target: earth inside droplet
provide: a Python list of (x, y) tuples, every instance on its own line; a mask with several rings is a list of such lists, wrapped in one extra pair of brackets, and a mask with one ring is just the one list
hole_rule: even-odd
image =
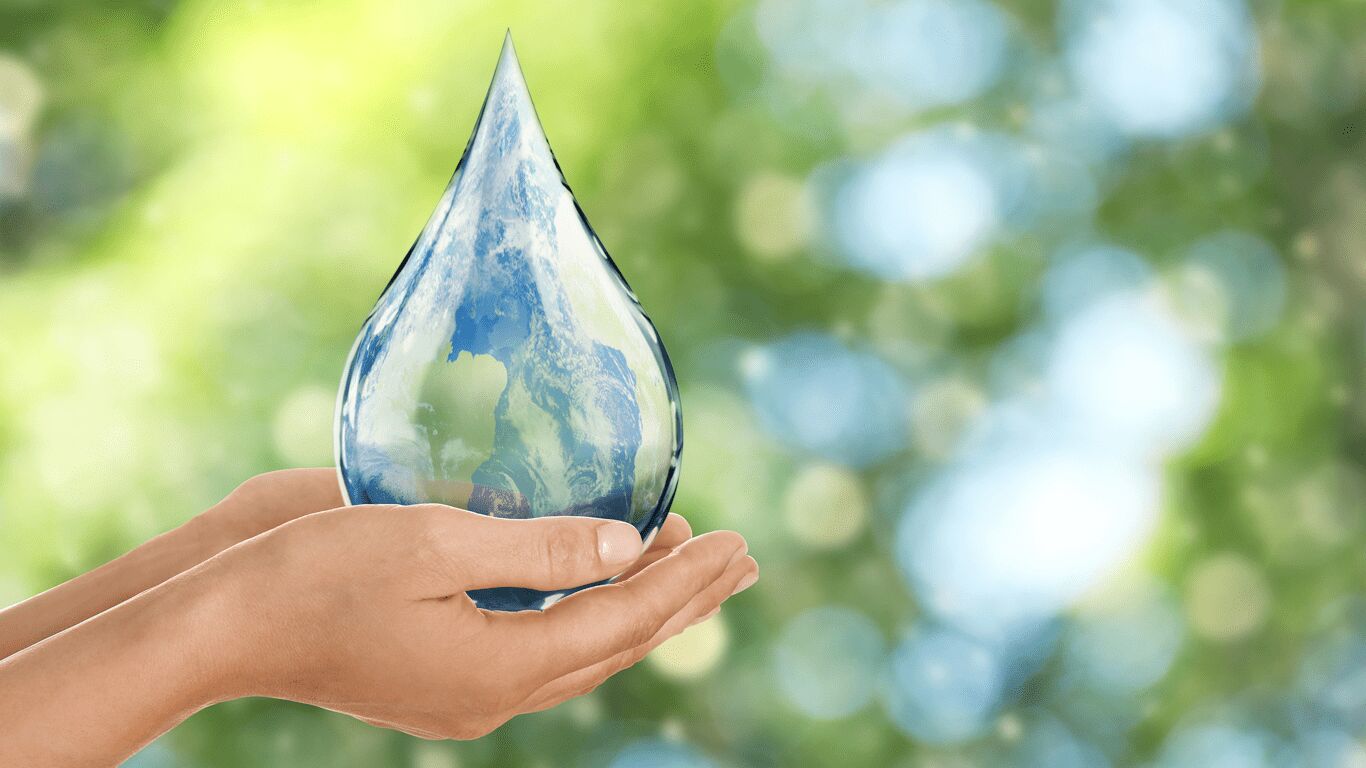
[[(345, 368), (337, 412), (337, 459), (343, 491), (350, 504), (439, 502), (488, 515), (511, 518), (580, 515), (628, 521), (647, 538), (661, 525), (673, 498), (682, 444), (681, 416), (673, 371), (657, 333), (580, 210), (557, 165), (536, 114), (509, 35), (469, 144), (434, 212), (363, 325)], [(564, 594), (508, 587), (470, 593), (480, 607), (502, 610), (540, 609)]]

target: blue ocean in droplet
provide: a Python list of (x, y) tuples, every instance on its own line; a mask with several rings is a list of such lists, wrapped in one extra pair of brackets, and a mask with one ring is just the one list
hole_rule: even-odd
[[(648, 537), (663, 522), (674, 493), (682, 440), (676, 381), (657, 333), (584, 217), (560, 171), (539, 123), (509, 36), (469, 144), (439, 204), (363, 326), (346, 367), (337, 408), (337, 458), (343, 489), (350, 504), (441, 502), (496, 517), (523, 518), (572, 514), (624, 520)], [(510, 610), (544, 607), (558, 594), (506, 587), (471, 594), (482, 607)]]

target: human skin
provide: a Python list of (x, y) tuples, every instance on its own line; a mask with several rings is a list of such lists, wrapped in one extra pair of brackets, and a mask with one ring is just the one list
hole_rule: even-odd
[[(540, 710), (591, 690), (669, 637), (715, 612), (726, 598), (753, 583), (758, 570), (737, 533), (719, 532), (693, 537), (682, 519), (672, 515), (647, 553), (634, 528), (624, 523), (576, 517), (502, 521), (439, 505), (328, 507), (339, 500), (328, 470), (300, 470), (255, 478), (205, 514), (110, 564), (0, 614), (0, 723), (0, 766), (112, 766), (204, 706), (243, 696), (268, 696), (313, 704), (426, 738), (475, 738), (520, 713)], [(623, 573), (616, 582), (571, 595), (545, 611), (510, 614), (481, 611), (464, 595), (470, 589), (507, 585), (557, 590)]]

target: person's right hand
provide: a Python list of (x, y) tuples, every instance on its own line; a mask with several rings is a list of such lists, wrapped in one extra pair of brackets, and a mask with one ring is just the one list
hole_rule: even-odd
[(517, 714), (542, 709), (591, 690), (613, 674), (635, 663), (659, 643), (714, 612), (726, 598), (755, 582), (758, 568), (738, 533), (716, 532), (688, 539), (651, 564), (632, 569), (623, 580), (572, 594), (542, 612), (502, 613), (479, 610), (465, 595), (466, 590), (505, 586), (555, 590), (603, 580), (628, 569), (643, 552), (637, 530), (625, 523), (580, 517), (551, 517), (532, 520), (495, 519), (440, 505), (350, 507), (307, 515), (233, 547), (185, 576), (214, 586), (224, 613), (228, 651), (214, 671), (213, 699), (263, 695), (313, 704), (422, 737), (467, 739), (481, 736)]

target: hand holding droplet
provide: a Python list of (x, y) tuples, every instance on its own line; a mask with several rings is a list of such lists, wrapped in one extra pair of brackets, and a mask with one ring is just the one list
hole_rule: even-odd
[(623, 580), (568, 596), (543, 612), (504, 613), (479, 610), (463, 592), (496, 585), (548, 590), (609, 578), (638, 562), (643, 552), (638, 533), (626, 523), (577, 517), (501, 520), (437, 505), (399, 507), (366, 506), (345, 508), (301, 518), (229, 552), (213, 569), (223, 571), (232, 604), (249, 616), (237, 629), (233, 696), (266, 694), (345, 712), (371, 723), (429, 737), (473, 739), (517, 714), (542, 709), (594, 688), (611, 675), (635, 663), (657, 645), (715, 610), (729, 595), (751, 584), (758, 571), (741, 537), (731, 531), (691, 537), (680, 517), (667, 533), (675, 548), (655, 551), (653, 561), (630, 569)]
[[(51, 607), (77, 624), (0, 662), (0, 719), (8, 725), (0, 741), (0, 764), (106, 765), (116, 763), (205, 705), (241, 696), (264, 695), (300, 701), (347, 713), (370, 723), (428, 737), (473, 738), (519, 713), (543, 709), (592, 689), (676, 633), (714, 613), (725, 598), (755, 582), (758, 570), (737, 533), (719, 532), (694, 537), (683, 519), (671, 514), (644, 555), (638, 532), (626, 523), (573, 517), (504, 521), (438, 505), (346, 507), (316, 512), (327, 496), (317, 470), (295, 470), (255, 478), (207, 514), (100, 569), (93, 580), (78, 579), (21, 605), (32, 617)], [(619, 582), (573, 594), (543, 612), (502, 613), (480, 610), (464, 592), (495, 583), (545, 590), (606, 578), (625, 569)], [(157, 569), (180, 556), (183, 543), (204, 537), (208, 559), (106, 610), (104, 587), (146, 583)], [(15, 616), (0, 613), (0, 637)], [(283, 523), (255, 536), (250, 531), (277, 522)], [(251, 536), (234, 543), (232, 531)], [(86, 607), (99, 615), (72, 613)]]

